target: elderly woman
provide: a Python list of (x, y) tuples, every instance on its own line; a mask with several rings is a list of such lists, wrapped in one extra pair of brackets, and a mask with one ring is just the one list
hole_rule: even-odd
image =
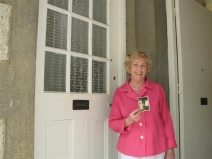
[(145, 77), (152, 67), (152, 63), (146, 53), (139, 51), (137, 51), (126, 57), (125, 63), (125, 67), (127, 71), (131, 77), (126, 83), (121, 86), (115, 91), (111, 111), (109, 117), (109, 125), (112, 130), (120, 134), (117, 146), (117, 150), (121, 153), (121, 159), (175, 159), (174, 150), (177, 146), (174, 133), (173, 125), (168, 106), (165, 98), (165, 94), (163, 89), (158, 83), (152, 82), (149, 78)]

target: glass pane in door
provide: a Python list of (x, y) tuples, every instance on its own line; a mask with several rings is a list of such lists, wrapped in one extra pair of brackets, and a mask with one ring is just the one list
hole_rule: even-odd
[(57, 7), (67, 10), (68, 10), (68, 1), (70, 0), (48, 0), (48, 4), (50, 4)]
[(89, 0), (73, 0), (72, 6), (72, 10), (74, 14), (75, 13), (85, 17), (89, 17)]
[(48, 91), (65, 92), (66, 90), (66, 55), (62, 54), (60, 54), (52, 52), (46, 51), (45, 54), (45, 61), (44, 78), (44, 91)]
[(95, 56), (102, 57), (106, 58), (107, 56), (107, 32), (106, 28), (101, 27), (97, 25), (93, 24), (93, 32), (92, 41), (93, 55)]
[(95, 93), (106, 93), (107, 78), (107, 74), (106, 63), (104, 62), (97, 61), (93, 60), (92, 63), (92, 92)]
[(71, 56), (71, 64), (70, 73), (71, 71), (70, 80), (70, 92), (76, 92), (87, 93), (88, 91), (88, 59), (84, 58)]
[(93, 0), (93, 18), (94, 20), (102, 23), (107, 24), (107, 0)]
[(57, 48), (66, 50), (67, 48), (67, 32), (68, 16), (64, 14), (60, 13), (59, 12), (48, 9), (47, 12), (47, 18), (46, 35), (46, 46), (53, 47), (53, 48)]
[(71, 51), (87, 54), (88, 54), (88, 22), (86, 22), (76, 18), (72, 18), (72, 22), (71, 35)]

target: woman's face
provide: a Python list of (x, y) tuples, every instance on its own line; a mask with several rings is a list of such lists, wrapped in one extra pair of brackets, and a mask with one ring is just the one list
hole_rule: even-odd
[(135, 58), (137, 59), (133, 59), (129, 70), (130, 70), (131, 78), (131, 80), (139, 82), (140, 81), (146, 80), (145, 79), (146, 75), (148, 72), (147, 73), (148, 68), (147, 67), (146, 60), (143, 58)]

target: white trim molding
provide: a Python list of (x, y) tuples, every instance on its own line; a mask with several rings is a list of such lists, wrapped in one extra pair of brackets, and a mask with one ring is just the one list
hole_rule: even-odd
[[(126, 72), (124, 67), (124, 63), (126, 55), (126, 0), (121, 0), (119, 1), (118, 2), (118, 85), (117, 87), (121, 86), (126, 80)], [(120, 159), (120, 155), (118, 151), (118, 159)]]
[(178, 148), (175, 149), (175, 153), (176, 159), (179, 159), (180, 157), (180, 130), (179, 115), (178, 90), (178, 73), (177, 54), (176, 32), (175, 23), (175, 15), (174, 0), (166, 0), (167, 23), (168, 45), (168, 55), (169, 83), (169, 89), (170, 95), (169, 93), (170, 101), (170, 110), (173, 121)]

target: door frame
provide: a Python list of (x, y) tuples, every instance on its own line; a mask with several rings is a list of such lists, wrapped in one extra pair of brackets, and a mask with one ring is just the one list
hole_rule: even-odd
[[(124, 67), (124, 63), (126, 55), (126, 0), (120, 0), (118, 6), (118, 29), (119, 27), (118, 34), (118, 67), (118, 85), (117, 87), (121, 86), (126, 80), (126, 72)], [(118, 151), (117, 150), (118, 155), (118, 159), (120, 159), (120, 155)]]
[[(170, 107), (170, 111), (173, 121), (175, 131), (175, 135), (177, 142), (178, 146), (179, 147), (175, 149), (175, 153), (176, 159), (179, 159), (184, 156), (183, 147), (184, 147), (182, 140), (182, 135), (179, 134), (183, 134), (182, 133), (182, 129), (180, 129), (180, 124), (182, 127), (183, 121), (183, 112), (180, 108), (179, 102), (179, 98), (178, 93), (179, 95), (178, 72), (178, 62), (177, 51), (178, 47), (177, 45), (177, 41), (179, 42), (180, 35), (175, 35), (177, 34), (176, 27), (176, 20), (178, 20), (176, 15), (179, 10), (176, 11), (174, 6), (176, 5), (174, 0), (166, 0), (167, 25), (168, 50), (168, 60), (169, 82), (169, 86), (173, 87), (169, 87)], [(119, 18), (120, 16), (118, 23), (120, 29), (118, 32), (119, 45), (118, 48), (118, 86), (121, 86), (126, 80), (126, 72), (123, 66), (124, 61), (126, 55), (124, 54), (126, 51), (126, 0), (123, 0), (119, 1), (119, 5), (120, 3), (118, 10)], [(177, 40), (177, 36), (179, 37)]]
[(179, 43), (178, 43), (180, 38), (179, 36), (179, 32), (177, 32), (177, 15), (180, 11), (176, 10), (175, 4), (175, 0), (166, 0), (167, 29), (168, 47), (168, 61), (169, 81), (169, 94), (170, 100), (169, 98), (170, 104), (170, 111), (173, 121), (173, 123), (175, 131), (175, 135), (178, 147), (178, 148), (175, 149), (175, 153), (176, 159), (180, 159), (183, 155), (183, 149), (182, 134), (182, 129), (179, 128), (182, 126), (183, 120), (183, 113), (180, 108), (179, 97), (180, 94), (179, 89), (180, 91), (179, 86), (178, 67), (181, 67), (179, 62), (178, 64), (178, 47)]
[[(126, 0), (122, 0), (118, 2), (118, 29), (119, 27), (118, 34), (118, 71), (119, 69), (118, 73), (117, 78), (118, 76), (118, 87), (125, 83), (126, 79), (126, 71), (124, 67), (124, 63), (126, 55)], [(118, 151), (117, 150), (118, 155), (118, 159), (120, 159), (120, 155)]]

